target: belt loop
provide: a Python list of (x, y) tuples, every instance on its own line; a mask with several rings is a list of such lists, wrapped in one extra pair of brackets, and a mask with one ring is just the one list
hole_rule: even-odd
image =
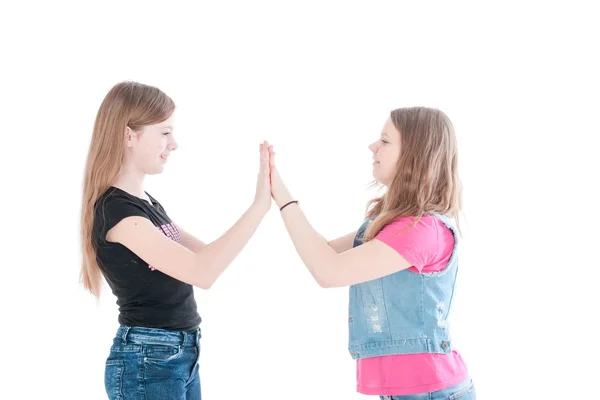
[(122, 340), (125, 344), (127, 341), (127, 336), (130, 329), (130, 327), (129, 326), (125, 326), (123, 330), (122, 339)]
[(187, 332), (183, 331), (180, 332), (182, 336), (182, 341), (181, 346), (185, 347), (187, 343), (188, 339), (188, 335)]

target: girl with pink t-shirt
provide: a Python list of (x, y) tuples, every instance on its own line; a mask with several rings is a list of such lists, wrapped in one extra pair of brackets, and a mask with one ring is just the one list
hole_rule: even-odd
[(385, 194), (369, 203), (365, 220), (358, 230), (328, 242), (312, 228), (301, 209), (284, 184), (275, 165), (275, 153), (270, 145), (271, 191), (298, 254), (317, 282), (324, 288), (349, 286), (349, 352), (357, 364), (357, 391), (367, 395), (379, 395), (383, 399), (433, 399), (476, 399), (475, 389), (464, 361), (452, 345), (448, 318), (453, 298), (458, 266), (457, 252), (458, 232), (451, 220), (457, 220), (461, 208), (456, 139), (452, 124), (444, 113), (435, 109), (416, 107), (393, 110), (384, 125), (380, 138), (369, 146), (373, 156), (373, 175), (376, 182), (386, 187)]

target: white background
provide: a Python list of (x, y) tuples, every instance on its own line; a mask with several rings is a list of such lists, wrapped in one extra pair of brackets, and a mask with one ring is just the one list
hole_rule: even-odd
[[(355, 230), (361, 222), (367, 200), (377, 194), (367, 189), (372, 170), (368, 144), (376, 139), (391, 108), (418, 105), (438, 107), (449, 115), (457, 131), (465, 205), (464, 233), (457, 295), (452, 316), (454, 342), (467, 363), (481, 399), (572, 399), (596, 394), (599, 351), (597, 281), (599, 276), (597, 210), (599, 110), (598, 14), (581, 2), (563, 6), (541, 3), (369, 2), (203, 2), (198, 4), (135, 2), (2, 2), (0, 85), (2, 128), (1, 329), (4, 363), (0, 399), (104, 399), (104, 362), (118, 322), (115, 299), (107, 289), (99, 304), (77, 285), (80, 261), (78, 229), (82, 173), (97, 108), (112, 84), (131, 79), (160, 87), (176, 101), (176, 137), (180, 145), (162, 175), (148, 178), (146, 189), (163, 203), (172, 219), (207, 242), (226, 231), (253, 201), (260, 141), (267, 139), (275, 145), (281, 173), (314, 227), (329, 240)], [(371, 399), (355, 392), (355, 364), (347, 351), (347, 289), (319, 289), (299, 260), (274, 206), (247, 247), (210, 291), (195, 291), (203, 321), (201, 376), (204, 399)]]

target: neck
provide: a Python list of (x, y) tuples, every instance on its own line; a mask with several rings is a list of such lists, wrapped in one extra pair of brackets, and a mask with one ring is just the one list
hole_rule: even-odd
[(144, 184), (145, 174), (141, 171), (137, 170), (131, 166), (124, 165), (112, 185), (121, 189), (135, 196), (146, 199), (147, 197), (144, 191)]

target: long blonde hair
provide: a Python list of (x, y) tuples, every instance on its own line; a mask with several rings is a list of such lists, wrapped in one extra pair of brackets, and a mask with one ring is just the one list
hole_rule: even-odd
[(400, 134), (401, 150), (394, 179), (383, 196), (373, 199), (368, 203), (366, 217), (374, 219), (365, 232), (364, 242), (371, 240), (387, 225), (399, 217), (415, 217), (414, 224), (418, 222), (421, 217), (434, 213), (442, 214), (454, 219), (457, 224), (461, 206), (461, 186), (458, 175), (458, 165), (457, 146), (454, 128), (448, 117), (440, 110), (422, 107), (394, 109), (390, 115), (391, 121)]
[(96, 201), (114, 182), (124, 162), (125, 142), (125, 133), (127, 127), (135, 131), (141, 131), (145, 126), (159, 123), (169, 118), (175, 109), (174, 101), (158, 88), (134, 82), (121, 82), (111, 88), (105, 97), (97, 113), (86, 163), (83, 184), (83, 192), (81, 210), (81, 237), (82, 261), (80, 278), (82, 285), (96, 297), (100, 296), (102, 284), (102, 277), (96, 257), (96, 251), (93, 241), (94, 209)]

